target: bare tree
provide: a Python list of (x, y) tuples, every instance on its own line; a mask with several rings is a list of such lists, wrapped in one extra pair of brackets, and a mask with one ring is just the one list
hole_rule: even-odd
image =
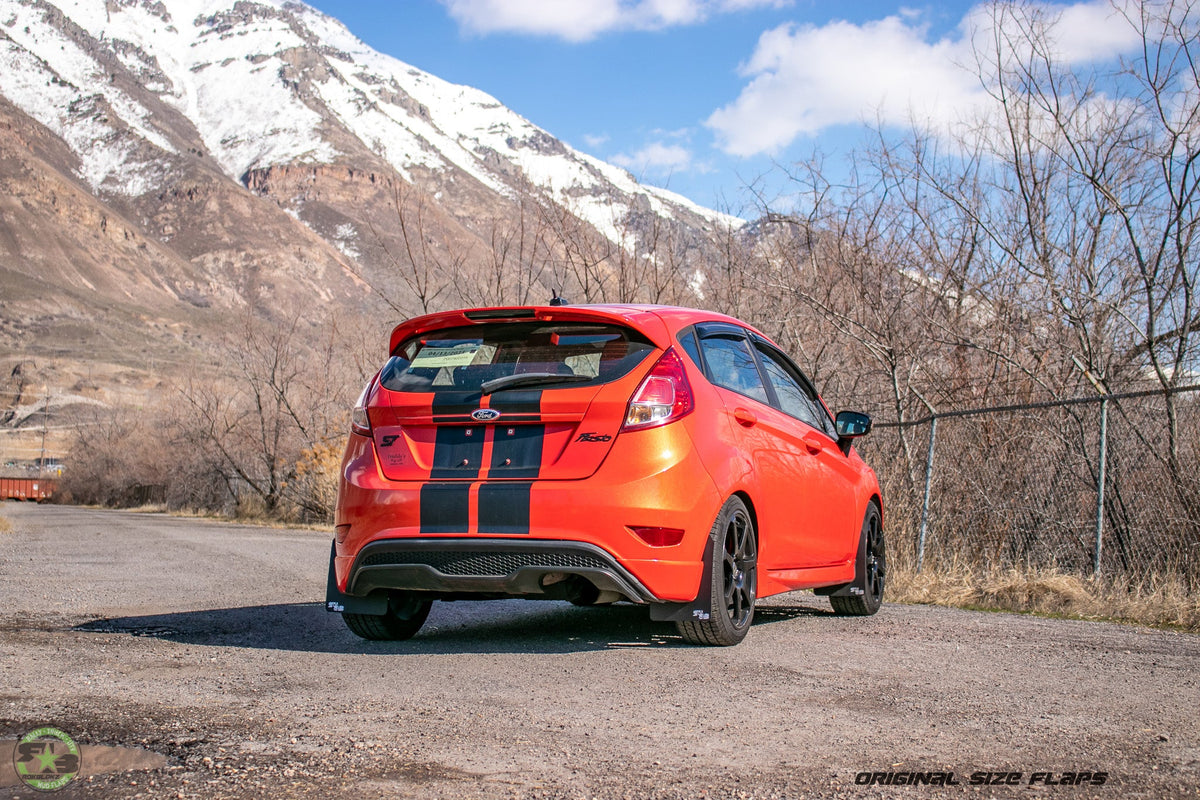
[(302, 453), (319, 448), (344, 435), (340, 424), (349, 405), (348, 393), (355, 390), (345, 369), (339, 369), (336, 326), (314, 347), (306, 344), (298, 334), (299, 325), (305, 324), (298, 315), (286, 324), (277, 326), (248, 315), (236, 336), (223, 351), (223, 363), (228, 375), (218, 380), (189, 378), (180, 390), (189, 413), (178, 434), (196, 456), (206, 459), (234, 498), (253, 496), (268, 515), (280, 514)]
[(612, 291), (611, 264), (614, 248), (613, 243), (564, 204), (545, 202), (538, 204), (553, 252), (550, 274), (551, 283), (574, 302), (594, 303), (610, 299)]
[(1141, 52), (1115, 72), (1098, 67), (1070, 70), (1056, 58), (1046, 10), (1037, 7), (994, 5), (991, 48), (978, 51), (979, 68), (996, 103), (1003, 137), (977, 139), (995, 164), (988, 203), (978, 218), (996, 255), (997, 267), (1011, 269), (1027, 278), (1026, 301), (1063, 318), (1072, 334), (1068, 357), (1102, 385), (1151, 376), (1164, 391), (1168, 445), (1163, 457), (1176, 489), (1176, 498), (1196, 527), (1200, 525), (1200, 505), (1181, 459), (1178, 400), (1170, 390), (1195, 377), (1200, 366), (1200, 305), (1195, 291), (1200, 270), (1196, 249), (1200, 220), (1200, 14), (1191, 2), (1144, 2), (1118, 7), (1142, 43)]
[[(1200, 20), (1192, 3), (1150, 1), (1116, 6), (1143, 44), (1140, 53), (1115, 69), (1101, 64), (1071, 67), (1055, 54), (1054, 8), (1024, 3), (993, 3), (990, 22), (974, 38), (977, 74), (992, 103), (971, 126), (898, 135), (881, 127), (874, 146), (857, 151), (849, 177), (834, 184), (819, 161), (789, 171), (799, 203), (778, 212), (765, 204), (748, 268), (772, 303), (765, 313), (739, 300), (732, 306), (780, 332), (803, 330), (804, 351), (846, 367), (831, 379), (898, 422), (937, 409), (1073, 397), (1096, 386), (1105, 393), (1149, 380), (1163, 390), (1165, 447), (1152, 446), (1155, 432), (1140, 434), (1147, 452), (1160, 459), (1185, 528), (1200, 532), (1200, 489), (1188, 465), (1176, 387), (1200, 375), (1197, 234), (1200, 229), (1200, 68), (1196, 67)], [(1095, 446), (1094, 424), (1080, 409), (1069, 409), (1074, 448)], [(1105, 497), (1114, 516), (1127, 498), (1118, 485)], [(897, 442), (910, 468), (919, 460), (901, 434)], [(819, 317), (821, 327), (804, 326), (803, 313)], [(992, 431), (993, 442), (1011, 442), (1002, 431)]]
[(552, 237), (543, 203), (533, 185), (524, 185), (519, 191), (514, 204), (503, 208), (508, 214), (493, 216), (485, 227), (486, 245), (479, 260), (473, 255), (462, 263), (455, 280), (458, 296), (466, 305), (481, 306), (522, 305), (544, 302), (542, 280), (554, 261)]
[(427, 204), (425, 192), (400, 180), (393, 184), (390, 206), (393, 211), (398, 237), (368, 221), (368, 225), (378, 248), (405, 290), (415, 300), (415, 309), (397, 302), (391, 294), (375, 286), (375, 290), (396, 312), (425, 314), (435, 310), (439, 299), (450, 289), (455, 278), (461, 275), (470, 255), (464, 248), (456, 247), (444, 235), (437, 235), (429, 217), (432, 211)]

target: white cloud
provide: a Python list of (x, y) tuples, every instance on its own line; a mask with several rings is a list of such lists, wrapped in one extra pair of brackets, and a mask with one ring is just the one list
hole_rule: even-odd
[(666, 144), (662, 142), (651, 142), (632, 155), (620, 154), (613, 156), (609, 160), (637, 174), (665, 175), (690, 169), (692, 165), (692, 153), (680, 144)]
[(598, 149), (608, 142), (610, 138), (608, 134), (584, 134), (583, 139), (586, 145), (592, 149)]
[(656, 128), (650, 131), (651, 135), (659, 137), (686, 140), (690, 138), (693, 132), (691, 128), (687, 127), (677, 128), (678, 129), (669, 130), (661, 128)]
[[(1140, 46), (1139, 34), (1130, 21), (1140, 15), (1133, 0), (1090, 0), (1065, 6), (1042, 4), (1033, 5), (1033, 17), (1048, 26), (1047, 32), (1059, 59), (1066, 63), (1081, 63), (1110, 58), (1117, 54), (1127, 52)], [(985, 5), (973, 9), (963, 21), (961, 29), (975, 35), (977, 42), (980, 36), (991, 37), (995, 34), (995, 16)], [(1011, 25), (1013, 16), (1005, 13), (1003, 25)]]
[[(972, 42), (984, 43), (994, 38), (993, 14), (989, 6), (978, 6), (966, 15), (955, 34), (932, 41), (920, 15), (906, 8), (901, 14), (861, 25), (840, 21), (820, 26), (786, 24), (764, 33), (741, 73), (750, 80), (735, 101), (715, 111), (705, 123), (716, 132), (725, 152), (739, 156), (777, 153), (800, 136), (813, 135), (833, 125), (877, 121), (885, 125), (903, 125), (913, 122), (940, 130), (977, 113), (988, 102), (975, 71), (965, 66), (973, 63)], [(1031, 6), (1047, 20), (1058, 57), (1066, 63), (1111, 58), (1138, 44), (1127, 20), (1106, 0), (1091, 0), (1067, 6)]]
[(557, 37), (572, 42), (586, 41), (608, 32), (620, 30), (653, 30), (702, 22), (714, 14), (738, 12), (760, 7), (781, 7), (790, 4), (791, 0), (550, 0), (440, 0), (454, 19), (465, 29), (478, 34), (504, 32)]

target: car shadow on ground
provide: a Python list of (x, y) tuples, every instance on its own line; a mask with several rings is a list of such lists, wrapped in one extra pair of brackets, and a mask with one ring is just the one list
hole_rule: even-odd
[[(400, 642), (371, 642), (360, 639), (348, 630), (338, 614), (328, 613), (320, 603), (273, 604), (97, 619), (72, 627), (77, 632), (150, 637), (185, 644), (322, 653), (365, 654), (564, 653), (640, 647), (687, 647), (672, 623), (651, 622), (646, 607), (627, 605), (584, 608), (556, 602), (513, 601), (435, 603), (424, 628), (412, 639)], [(803, 617), (828, 616), (830, 612), (802, 605), (769, 605), (756, 608), (755, 627)]]

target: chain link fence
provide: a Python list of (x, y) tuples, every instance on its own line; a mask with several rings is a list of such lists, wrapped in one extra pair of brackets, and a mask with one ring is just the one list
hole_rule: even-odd
[(1064, 401), (940, 413), (910, 423), (877, 423), (874, 434), (861, 441), (864, 458), (876, 468), (884, 493), (890, 547), (895, 557), (919, 570), (965, 565), (975, 568), (1040, 567), (1078, 574), (1145, 580), (1168, 578), (1182, 581), (1191, 594), (1200, 590), (1200, 385), (1176, 390), (1114, 394)]

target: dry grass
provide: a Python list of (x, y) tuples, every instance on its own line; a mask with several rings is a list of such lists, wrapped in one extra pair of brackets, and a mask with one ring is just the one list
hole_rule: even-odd
[(10, 521), (4, 517), (0, 515), (0, 534), (7, 534), (13, 532), (13, 527)]
[(1064, 573), (1054, 569), (1028, 568), (989, 569), (953, 564), (947, 567), (926, 568), (919, 574), (911, 567), (895, 566), (889, 572), (888, 600), (898, 602), (1010, 611), (1082, 619), (1119, 621), (1200, 632), (1200, 599), (1177, 577), (1152, 577), (1140, 583), (1101, 578), (1097, 580)]
[[(283, 530), (305, 530), (326, 531), (332, 535), (332, 523), (314, 522), (310, 523), (271, 517), (262, 512), (245, 512), (241, 510), (232, 516), (209, 510), (193, 508), (170, 508), (164, 504), (149, 504), (130, 508), (120, 509), (125, 512), (147, 514), (165, 514), (169, 516), (190, 519), (195, 519), (234, 525), (243, 525)], [(101, 506), (80, 506), (92, 508), (105, 508)]]

